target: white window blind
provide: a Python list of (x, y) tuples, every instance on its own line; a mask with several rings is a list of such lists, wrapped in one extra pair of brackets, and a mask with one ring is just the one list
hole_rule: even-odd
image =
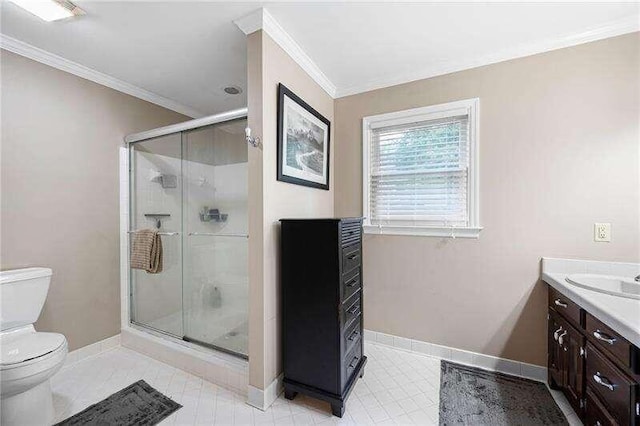
[(472, 137), (476, 134), (471, 128), (473, 108), (462, 108), (458, 105), (451, 109), (446, 105), (428, 107), (426, 111), (409, 110), (403, 117), (403, 113), (392, 113), (392, 117), (381, 116), (365, 119), (368, 152), (364, 156), (368, 173), (365, 177), (367, 193), (365, 211), (367, 225), (381, 229), (391, 227), (402, 229), (422, 228), (452, 229), (477, 227), (475, 209), (477, 202), (472, 183), (474, 176), (472, 156), (475, 152), (472, 145)]

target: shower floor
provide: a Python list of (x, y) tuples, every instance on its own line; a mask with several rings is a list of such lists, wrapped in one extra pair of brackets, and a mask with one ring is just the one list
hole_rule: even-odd
[(222, 307), (205, 310), (199, 310), (187, 311), (184, 315), (184, 328), (183, 324), (183, 312), (179, 311), (174, 313), (143, 324), (181, 338), (185, 337), (244, 355), (248, 354), (248, 332), (247, 313)]

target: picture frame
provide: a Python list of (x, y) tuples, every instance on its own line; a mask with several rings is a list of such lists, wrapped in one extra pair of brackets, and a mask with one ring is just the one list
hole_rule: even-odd
[(278, 88), (277, 161), (277, 180), (289, 183), (310, 187), (329, 190), (330, 152), (330, 138), (331, 122), (280, 82)]

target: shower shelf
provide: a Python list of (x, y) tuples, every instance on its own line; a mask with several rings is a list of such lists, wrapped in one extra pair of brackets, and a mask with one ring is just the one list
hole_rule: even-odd
[(156, 220), (156, 228), (158, 228), (159, 229), (162, 225), (161, 219), (163, 218), (167, 218), (171, 216), (170, 214), (159, 213), (157, 214), (144, 214), (144, 216), (148, 218), (152, 218)]

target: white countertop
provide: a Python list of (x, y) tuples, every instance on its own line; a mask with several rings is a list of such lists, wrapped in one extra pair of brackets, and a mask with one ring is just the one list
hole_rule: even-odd
[(636, 264), (626, 263), (598, 262), (543, 258), (542, 280), (551, 286), (617, 332), (636, 346), (640, 348), (640, 300), (606, 294), (573, 285), (565, 280), (566, 276), (573, 273), (583, 273), (610, 274), (628, 276), (640, 270), (640, 265)]

